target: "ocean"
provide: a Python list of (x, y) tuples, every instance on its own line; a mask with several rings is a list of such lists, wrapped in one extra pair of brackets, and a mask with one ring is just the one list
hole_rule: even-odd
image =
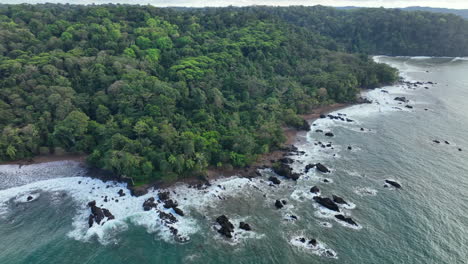
[[(422, 82), (418, 85), (404, 83), (365, 92), (364, 96), (373, 103), (356, 105), (331, 113), (353, 122), (324, 118), (313, 121), (311, 132), (299, 134), (296, 145), (302, 154), (291, 155), (294, 170), (303, 174), (297, 182), (280, 177), (281, 185), (272, 184), (267, 178), (276, 175), (269, 169), (261, 170), (262, 176), (251, 179), (232, 177), (213, 181), (211, 186), (196, 188), (181, 184), (166, 190), (184, 212), (183, 217), (159, 204), (156, 209), (144, 211), (142, 205), (149, 197), (156, 197), (161, 190), (154, 190), (141, 197), (131, 197), (124, 184), (107, 182), (86, 177), (87, 171), (79, 163), (68, 161), (22, 166), (0, 165), (0, 264), (39, 263), (138, 263), (382, 263), (468, 263), (468, 96), (468, 58), (393, 57), (376, 56), (375, 60), (397, 67), (406, 82)], [(336, 219), (336, 212), (319, 205), (313, 198), (318, 195), (325, 197), (340, 196), (347, 202), (339, 205), (340, 214), (353, 220), (356, 225)], [(116, 219), (88, 227), (90, 210), (86, 203), (94, 200), (97, 206), (109, 209)], [(233, 239), (224, 238), (217, 231), (216, 217), (225, 214), (234, 225)], [(161, 221), (157, 210), (173, 214), (178, 222), (169, 225)], [(304, 173), (305, 165), (320, 163), (331, 169), (329, 174), (312, 169)], [(248, 223), (253, 230), (246, 231), (239, 228), (240, 221)], [(286, 204), (280, 210), (275, 207), (275, 200), (285, 200)], [(391, 187), (385, 180), (397, 181), (402, 188)], [(317, 186), (321, 193), (315, 194), (310, 192), (311, 186)], [(396, 101), (395, 97), (405, 97), (406, 102)], [(333, 137), (324, 136), (325, 132), (333, 132)], [(177, 240), (170, 228), (177, 229)], [(121, 188), (124, 195), (118, 195)]]

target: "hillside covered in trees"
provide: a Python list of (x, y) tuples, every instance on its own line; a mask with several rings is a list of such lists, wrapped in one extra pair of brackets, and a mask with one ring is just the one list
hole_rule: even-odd
[(282, 126), (302, 127), (303, 121), (299, 116), (318, 106), (335, 102), (354, 102), (359, 90), (394, 82), (397, 78), (396, 71), (388, 66), (373, 62), (367, 54), (379, 53), (397, 55), (468, 55), (468, 22), (452, 15), (377, 9), (345, 11), (322, 7), (293, 7), (287, 8), (253, 7), (241, 8), (177, 9), (119, 5), (97, 6), (46, 5), (0, 5), (0, 161), (28, 158), (38, 154), (67, 151), (88, 153), (89, 164), (134, 178), (138, 182), (160, 179), (168, 180), (203, 173), (207, 167), (243, 167), (255, 160), (259, 155), (280, 147), (284, 140)]

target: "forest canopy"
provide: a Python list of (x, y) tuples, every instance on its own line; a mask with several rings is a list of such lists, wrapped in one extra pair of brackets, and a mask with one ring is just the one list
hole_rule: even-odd
[(89, 164), (144, 182), (158, 179), (169, 180), (203, 173), (209, 167), (243, 167), (251, 163), (260, 155), (280, 147), (285, 140), (282, 126), (300, 127), (304, 124), (299, 116), (319, 106), (336, 102), (354, 102), (361, 88), (374, 88), (397, 80), (396, 69), (373, 62), (367, 54), (462, 56), (468, 52), (467, 22), (453, 15), (380, 9), (367, 9), (347, 11), (323, 7), (304, 7), (274, 8), (270, 7), (179, 9), (124, 5), (82, 6), (45, 4), (41, 5), (0, 5), (0, 161), (23, 159), (40, 154), (66, 151), (87, 153)]

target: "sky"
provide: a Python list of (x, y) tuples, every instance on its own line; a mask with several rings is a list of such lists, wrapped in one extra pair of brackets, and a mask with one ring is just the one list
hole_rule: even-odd
[(259, 5), (288, 6), (289, 5), (305, 5), (310, 6), (315, 5), (338, 6), (350, 6), (373, 7), (402, 7), (415, 6), (436, 7), (462, 9), (468, 9), (468, 0), (383, 0), (142, 0), (138, 1), (132, 0), (0, 0), (0, 3), (10, 4), (27, 3), (42, 3), (46, 2), (53, 3), (90, 4), (118, 3), (137, 4), (150, 4), (156, 6), (184, 6), (193, 7), (216, 6), (226, 6), (231, 5), (236, 6)]

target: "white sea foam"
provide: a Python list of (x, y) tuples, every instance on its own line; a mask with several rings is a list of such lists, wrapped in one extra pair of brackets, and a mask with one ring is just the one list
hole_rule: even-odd
[(310, 239), (308, 239), (302, 236), (296, 236), (292, 238), (289, 240), (290, 244), (306, 251), (320, 256), (325, 257), (337, 259), (337, 254), (334, 250), (329, 247), (324, 243), (320, 241), (316, 240), (316, 245), (309, 243)]
[(361, 196), (376, 196), (377, 194), (377, 190), (373, 189), (369, 187), (356, 187), (354, 191), (355, 193)]

